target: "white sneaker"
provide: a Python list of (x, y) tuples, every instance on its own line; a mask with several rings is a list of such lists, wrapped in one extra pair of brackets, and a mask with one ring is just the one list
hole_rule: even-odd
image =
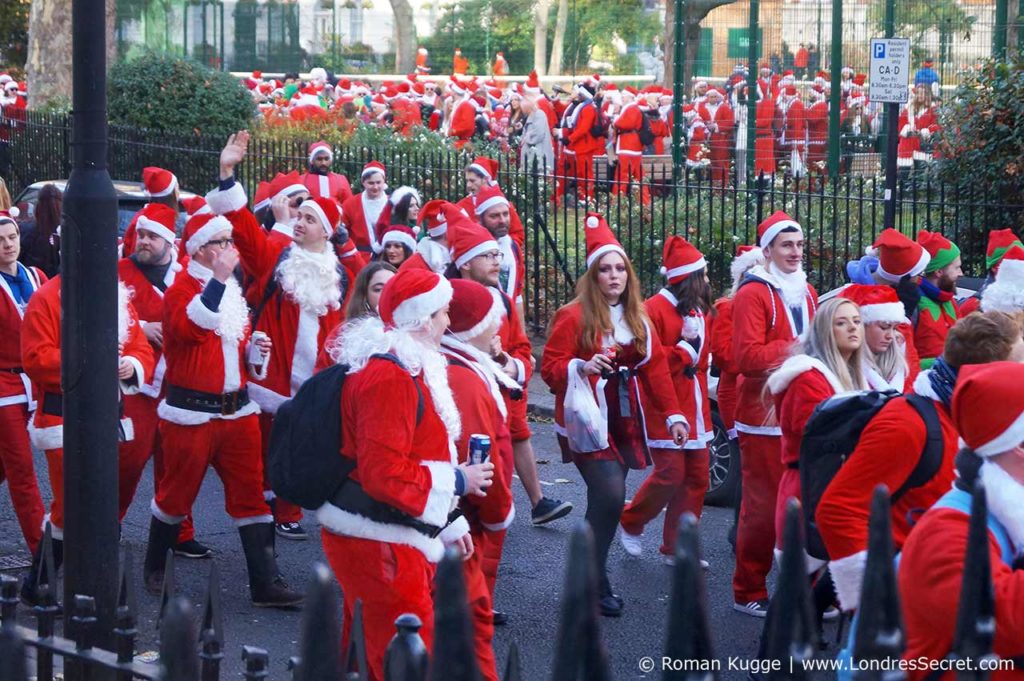
[[(675, 560), (674, 555), (662, 554), (662, 560), (665, 565), (671, 566), (675, 566)], [(704, 570), (709, 570), (709, 563), (703, 559), (699, 559), (700, 567)]]
[(641, 555), (643, 551), (641, 539), (642, 535), (633, 535), (626, 532), (624, 528), (620, 524), (619, 533), (619, 540), (626, 553), (633, 557), (637, 557)]
[(823, 621), (833, 621), (839, 618), (840, 612), (838, 608), (834, 606), (830, 606), (823, 614)]

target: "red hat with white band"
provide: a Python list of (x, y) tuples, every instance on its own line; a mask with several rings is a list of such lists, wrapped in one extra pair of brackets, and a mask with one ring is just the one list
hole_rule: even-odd
[(398, 243), (406, 247), (412, 251), (416, 251), (416, 235), (418, 232), (418, 228), (414, 229), (403, 225), (390, 225), (381, 237), (381, 245), (386, 247), (390, 243)]
[(149, 203), (140, 212), (135, 224), (136, 230), (145, 230), (159, 236), (173, 246), (176, 238), (176, 231), (177, 211), (163, 204)]
[(453, 293), (449, 309), (450, 323), (447, 332), (461, 339), (469, 340), (478, 336), (490, 326), (500, 324), (506, 310), (498, 292), (469, 279), (455, 279), (451, 281)]
[(386, 283), (379, 299), (378, 312), (385, 326), (392, 328), (412, 325), (429, 317), (446, 306), (452, 298), (452, 286), (448, 280), (428, 270), (419, 268), (403, 268)]
[(690, 275), (707, 267), (706, 260), (699, 250), (681, 236), (673, 235), (666, 239), (663, 251), (663, 266), (660, 271), (666, 278), (668, 283), (672, 285), (683, 281)]
[(964, 366), (959, 370), (951, 405), (952, 417), (962, 440), (980, 457), (989, 457), (1005, 453), (1024, 443), (1024, 392), (1019, 388), (1024, 382), (1024, 364), (1010, 361)]
[(475, 212), (478, 217), (482, 215), (492, 208), (503, 205), (508, 206), (509, 202), (501, 190), (497, 185), (488, 185), (481, 188), (475, 197)]
[(500, 251), (499, 245), (491, 233), (483, 227), (469, 220), (461, 220), (453, 223), (450, 230), (449, 237), (450, 248), (454, 265), (458, 269), (470, 262), (473, 258), (493, 251)]
[(861, 319), (864, 324), (877, 323), (891, 323), (895, 324), (908, 323), (905, 313), (905, 309), (894, 288), (882, 285), (872, 285), (852, 284), (842, 289), (838, 295), (855, 303), (860, 307)]
[(211, 214), (193, 216), (186, 224), (183, 238), (185, 242), (186, 253), (192, 257), (199, 249), (205, 245), (217, 234), (224, 231), (232, 232), (232, 224), (224, 217)]
[(588, 269), (605, 255), (612, 252), (620, 253), (625, 259), (626, 253), (610, 228), (603, 216), (598, 213), (589, 213), (585, 222), (585, 236), (587, 251), (586, 265)]
[(932, 258), (922, 245), (892, 228), (883, 230), (873, 245), (866, 251), (866, 255), (879, 258), (879, 266), (876, 272), (879, 277), (888, 282), (897, 283), (905, 276), (916, 276), (922, 274)]
[(325, 234), (329, 238), (333, 235), (341, 219), (341, 214), (340, 209), (336, 201), (330, 198), (316, 197), (311, 197), (300, 204), (299, 209), (307, 209), (313, 212), (319, 219), (324, 229)]
[(333, 161), (334, 155), (331, 146), (325, 141), (321, 140), (311, 144), (309, 148), (309, 155), (308, 159), (311, 164), (313, 160), (319, 153), (324, 152), (328, 155), (329, 161)]
[(787, 214), (781, 210), (775, 212), (763, 221), (757, 228), (758, 238), (758, 243), (761, 248), (767, 248), (779, 234), (789, 229), (794, 229), (802, 235), (802, 226)]
[(145, 167), (142, 174), (144, 187), (151, 198), (155, 198), (170, 195), (178, 186), (178, 182), (176, 176), (169, 171), (158, 167)]
[(361, 180), (365, 180), (370, 175), (377, 173), (381, 174), (382, 178), (386, 178), (386, 170), (384, 164), (378, 161), (369, 161), (364, 167), (360, 175)]
[(484, 177), (488, 183), (496, 181), (499, 168), (499, 164), (496, 160), (484, 157), (476, 157), (473, 161), (467, 168), (467, 170), (472, 170)]

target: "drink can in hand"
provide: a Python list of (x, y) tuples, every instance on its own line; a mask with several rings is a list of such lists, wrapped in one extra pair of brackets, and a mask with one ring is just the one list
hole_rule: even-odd
[(486, 462), (489, 456), (491, 445), (491, 440), (489, 436), (480, 434), (474, 434), (470, 436), (469, 449), (469, 464), (480, 464)]

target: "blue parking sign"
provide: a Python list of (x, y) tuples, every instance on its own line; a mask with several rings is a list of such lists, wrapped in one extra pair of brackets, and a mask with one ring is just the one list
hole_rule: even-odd
[(886, 43), (882, 42), (876, 42), (874, 45), (874, 58), (879, 59), (885, 58), (886, 54)]

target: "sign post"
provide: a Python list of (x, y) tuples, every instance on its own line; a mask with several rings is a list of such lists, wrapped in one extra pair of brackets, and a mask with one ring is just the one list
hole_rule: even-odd
[(884, 228), (895, 228), (897, 177), (897, 166), (896, 162), (898, 143), (897, 124), (900, 104), (906, 103), (909, 98), (910, 58), (910, 40), (900, 38), (891, 38), (879, 39), (871, 39), (870, 51), (869, 96), (871, 102), (885, 103), (886, 135), (885, 168), (886, 186), (885, 193)]

